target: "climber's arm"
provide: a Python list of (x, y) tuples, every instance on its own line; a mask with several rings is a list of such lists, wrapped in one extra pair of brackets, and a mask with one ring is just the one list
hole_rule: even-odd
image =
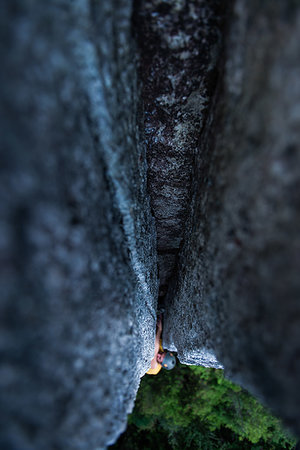
[(151, 362), (151, 367), (152, 369), (156, 368), (157, 364), (157, 355), (159, 351), (160, 341), (162, 330), (162, 321), (160, 316), (157, 322), (157, 328), (155, 340), (155, 344), (154, 357)]

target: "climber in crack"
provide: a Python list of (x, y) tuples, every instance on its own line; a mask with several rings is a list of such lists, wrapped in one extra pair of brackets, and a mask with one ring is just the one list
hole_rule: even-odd
[(162, 320), (161, 315), (157, 321), (156, 332), (154, 357), (151, 362), (151, 367), (146, 373), (149, 375), (155, 375), (159, 373), (162, 368), (167, 369), (165, 370), (170, 370), (174, 368), (176, 364), (176, 360), (174, 355), (169, 352), (165, 352), (162, 346), (162, 341), (161, 337), (162, 331)]

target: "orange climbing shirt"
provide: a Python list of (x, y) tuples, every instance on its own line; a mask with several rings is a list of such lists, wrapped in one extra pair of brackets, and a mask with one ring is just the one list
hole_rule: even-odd
[[(157, 365), (154, 370), (153, 368), (152, 370), (151, 366), (150, 368), (146, 373), (146, 374), (151, 375), (155, 375), (159, 373), (162, 368), (162, 365), (159, 363), (157, 363)], [(160, 338), (159, 352), (163, 353), (164, 351), (162, 345), (162, 341)]]

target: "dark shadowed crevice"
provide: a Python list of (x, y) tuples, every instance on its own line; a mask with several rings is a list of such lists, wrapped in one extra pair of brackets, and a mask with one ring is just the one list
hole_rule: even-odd
[(147, 150), (148, 176), (148, 189), (150, 194), (152, 211), (156, 221), (158, 262), (160, 285), (158, 301), (162, 302), (167, 292), (169, 283), (175, 272), (177, 256), (182, 243), (189, 207), (194, 159), (199, 150), (199, 141), (218, 75), (218, 64), (222, 47), (224, 22), (226, 7), (225, 2), (215, 0), (210, 2), (201, 0), (185, 1), (136, 0), (134, 4), (133, 27), (139, 49), (139, 75), (141, 86), (142, 116), (140, 122), (144, 132)]

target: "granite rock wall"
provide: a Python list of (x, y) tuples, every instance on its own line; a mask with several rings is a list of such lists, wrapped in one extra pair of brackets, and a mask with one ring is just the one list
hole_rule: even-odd
[(156, 225), (159, 278), (160, 282), (159, 303), (163, 302), (170, 280), (173, 276), (178, 253), (182, 243), (193, 181), (192, 175), (195, 155), (200, 135), (206, 120), (208, 107), (216, 83), (217, 67), (222, 47), (222, 42), (226, 12), (226, 2), (218, 0), (209, 1), (201, 0), (181, 1), (141, 0), (135, 2), (133, 26), (138, 46), (139, 62), (139, 78), (141, 85), (141, 106), (143, 113), (141, 127), (144, 131), (145, 140), (147, 148), (148, 174), (148, 187), (151, 200), (151, 206)]
[(163, 338), (165, 347), (177, 351), (180, 362), (218, 367), (223, 365), (228, 376), (248, 389), (284, 419), (286, 424), (299, 435), (300, 431), (299, 397), (300, 363), (300, 279), (299, 275), (300, 259), (300, 205), (299, 201), (300, 177), (299, 169), (300, 159), (300, 10), (298, 2), (251, 2), (236, 0), (228, 17), (223, 56), (220, 60), (217, 86), (195, 157), (191, 203), (182, 247), (177, 261), (177, 271), (168, 290)]
[(300, 287), (299, 269), (300, 241), (299, 167), (300, 99), (300, 8), (298, 2), (251, 1), (115, 0), (107, 2), (95, 0), (54, 0), (50, 2), (11, 0), (4, 4), (0, 17), (1, 90), (0, 117), (1, 131), (0, 208), (1, 288), (0, 375), (1, 449), (101, 449), (112, 443), (125, 428), (127, 415), (132, 409), (140, 379), (148, 367), (153, 353), (157, 300), (164, 303), (164, 346), (178, 352), (180, 362), (225, 368), (226, 374), (259, 397), (300, 435), (299, 397)]
[(1, 120), (0, 223), (1, 270), (0, 395), (1, 422), (0, 445), (1, 449), (100, 449), (115, 441), (126, 425), (127, 415), (132, 409), (141, 377), (148, 368), (153, 352), (157, 302), (156, 241), (154, 225), (146, 192), (146, 168), (145, 149), (140, 140), (136, 122), (137, 92), (134, 47), (131, 37), (131, 2), (126, 0), (104, 2), (83, 0), (42, 2), (30, 0), (12, 0), (2, 4), (0, 19), (1, 40), (0, 109)]

